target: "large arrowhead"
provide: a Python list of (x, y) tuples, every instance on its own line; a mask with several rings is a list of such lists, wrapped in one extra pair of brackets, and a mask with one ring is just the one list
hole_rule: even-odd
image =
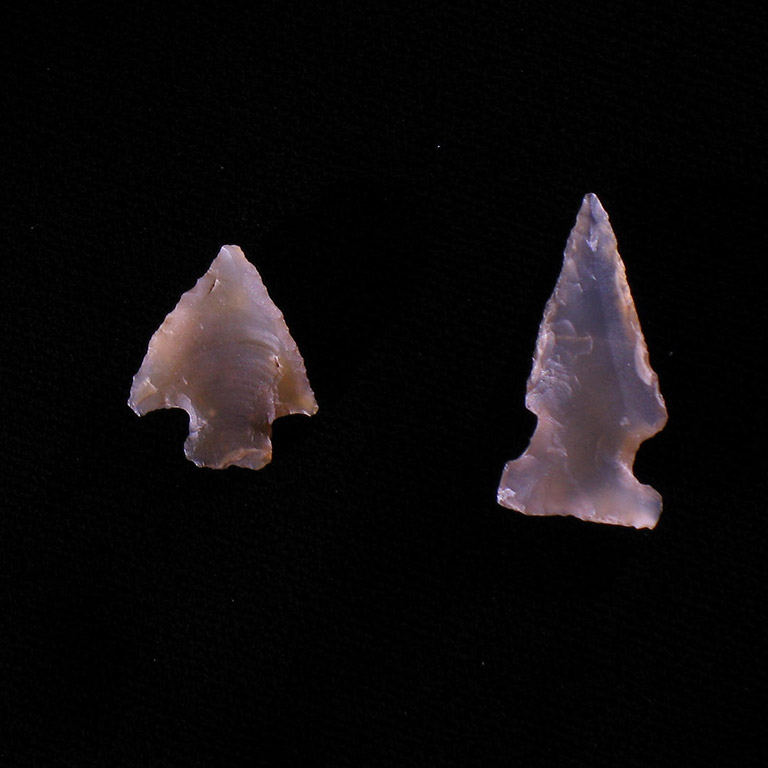
[(271, 461), (271, 423), (275, 418), (292, 413), (315, 414), (318, 406), (307, 378), (303, 360), (279, 310), (271, 300), (256, 268), (248, 262), (240, 248), (232, 245), (223, 247), (206, 274), (185, 294), (152, 337), (142, 365), (134, 377), (128, 404), (139, 416), (159, 408), (180, 407), (189, 413), (190, 429), (184, 448), (187, 458), (199, 466), (223, 468), (231, 465), (259, 469)]
[(650, 367), (648, 353), (609, 219), (595, 194), (586, 195), (565, 249), (563, 268), (541, 323), (532, 371), (528, 383), (526, 407), (539, 418), (531, 443), (522, 456), (506, 465), (498, 492), (498, 503), (529, 515), (569, 515), (596, 522), (654, 528), (661, 512), (661, 497), (652, 487), (640, 484), (631, 471), (639, 444), (662, 429), (668, 417), (655, 372)]

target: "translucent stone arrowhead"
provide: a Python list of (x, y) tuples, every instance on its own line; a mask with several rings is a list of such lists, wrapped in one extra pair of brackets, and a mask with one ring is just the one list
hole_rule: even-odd
[(239, 246), (223, 246), (207, 272), (181, 299), (152, 337), (142, 365), (134, 377), (128, 404), (139, 416), (160, 408), (181, 408), (188, 412), (190, 423), (184, 454), (197, 465), (218, 469), (233, 465), (259, 470), (271, 460), (271, 424), (275, 418), (294, 413), (315, 414), (317, 405), (305, 371), (303, 360), (280, 311), (271, 300), (256, 268), (248, 262)]
[(661, 513), (661, 497), (652, 487), (639, 483), (631, 471), (639, 444), (662, 429), (668, 417), (655, 372), (650, 367), (648, 353), (608, 216), (595, 195), (586, 195), (565, 249), (563, 268), (541, 323), (532, 371), (527, 386), (526, 407), (538, 417), (537, 428), (523, 456), (506, 464), (498, 492), (498, 503), (529, 515), (572, 515), (584, 520), (653, 529)]

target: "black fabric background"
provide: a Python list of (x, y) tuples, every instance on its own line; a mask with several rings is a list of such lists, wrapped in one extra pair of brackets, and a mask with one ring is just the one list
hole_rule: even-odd
[[(765, 67), (765, 16), (716, 3), (547, 7), (529, 3), (405, 4), (259, 2), (245, 13), (212, 7), (178, 13), (140, 5), (95, 13), (23, 9), (8, 12), (2, 94), (5, 202), (2, 513), (0, 517), (0, 762), (4, 766), (326, 765), (339, 766), (740, 766), (760, 764), (766, 726), (757, 711), (765, 681), (765, 384)], [(662, 493), (666, 506), (656, 531), (636, 531), (558, 518), (527, 518), (494, 503), (502, 466), (525, 448), (535, 422), (522, 403), (537, 331), (582, 195), (597, 192), (611, 217), (670, 418), (667, 429), (641, 448), (635, 472)], [(314, 419), (291, 417), (274, 424), (274, 462), (261, 472), (198, 470), (182, 457), (187, 415), (168, 410), (137, 419), (124, 403), (151, 334), (225, 243), (238, 243), (259, 270), (300, 347), (321, 409)]]

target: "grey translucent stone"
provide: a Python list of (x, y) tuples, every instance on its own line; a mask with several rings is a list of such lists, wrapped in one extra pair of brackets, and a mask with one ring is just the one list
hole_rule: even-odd
[(229, 245), (222, 248), (207, 272), (181, 299), (152, 337), (142, 365), (134, 377), (128, 404), (139, 416), (160, 408), (182, 408), (189, 414), (189, 435), (185, 443), (185, 455), (197, 465), (218, 469), (233, 465), (259, 470), (272, 460), (271, 423), (280, 416), (297, 413), (312, 415), (318, 410), (306, 373), (303, 360), (280, 311), (271, 300), (256, 268), (248, 262), (239, 246)]
[(655, 372), (650, 367), (648, 353), (609, 219), (596, 195), (586, 195), (565, 249), (562, 271), (541, 323), (532, 371), (527, 386), (526, 407), (538, 417), (537, 427), (525, 454), (505, 466), (498, 492), (498, 503), (529, 515), (572, 515), (584, 520), (653, 529), (663, 506), (660, 495), (650, 486), (639, 483), (631, 471), (639, 444), (662, 429), (668, 417)]

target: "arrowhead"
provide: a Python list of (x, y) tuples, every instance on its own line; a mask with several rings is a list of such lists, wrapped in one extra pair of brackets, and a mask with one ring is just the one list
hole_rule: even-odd
[(159, 408), (183, 408), (190, 416), (190, 432), (185, 445), (186, 457), (199, 466), (222, 468), (232, 465), (258, 469), (271, 461), (271, 423), (275, 418), (292, 413), (315, 414), (317, 405), (306, 375), (303, 360), (279, 310), (271, 300), (256, 268), (248, 262), (239, 246), (223, 246), (204, 276), (181, 299), (152, 337), (142, 365), (134, 377), (128, 404), (139, 416)]
[(572, 515), (586, 520), (639, 527), (654, 527), (661, 512), (661, 498), (655, 490), (638, 482), (632, 473), (635, 454), (641, 442), (662, 430), (668, 415), (652, 368), (609, 218), (595, 194), (586, 195), (565, 249), (563, 268), (541, 324), (525, 404), (539, 419), (529, 447), (519, 459), (506, 464), (498, 494), (499, 503), (529, 515)]

